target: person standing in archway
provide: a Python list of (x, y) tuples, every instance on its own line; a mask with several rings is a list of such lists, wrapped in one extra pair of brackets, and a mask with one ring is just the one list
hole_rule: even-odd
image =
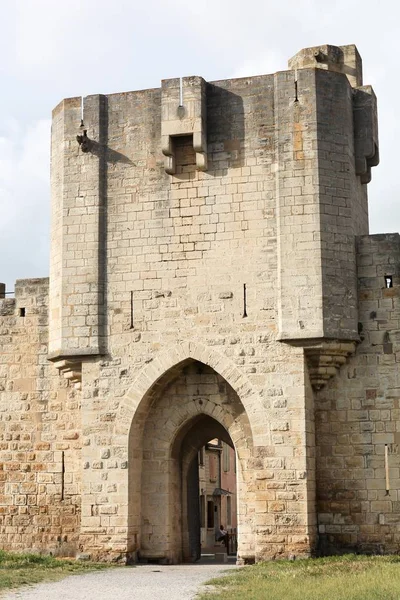
[(227, 530), (225, 530), (223, 525), (221, 524), (219, 529), (219, 533), (218, 540), (219, 541), (223, 542), (226, 547), (227, 551), (228, 549), (228, 534)]

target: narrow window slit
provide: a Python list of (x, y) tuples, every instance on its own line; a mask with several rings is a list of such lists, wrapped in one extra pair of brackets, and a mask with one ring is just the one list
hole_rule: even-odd
[(19, 309), (19, 316), (21, 317), (25, 317), (26, 315), (26, 311), (25, 307), (23, 307)]
[(385, 455), (384, 453), (385, 461), (385, 475), (386, 495), (389, 495), (390, 491), (389, 469), (389, 463), (388, 459), (389, 451), (388, 444), (385, 444)]
[(64, 500), (65, 477), (65, 453), (66, 452), (62, 451), (61, 458), (61, 500)]
[(294, 102), (298, 102), (298, 84), (296, 79), (294, 83), (295, 87), (295, 98)]
[(130, 316), (131, 320), (130, 325), (130, 329), (133, 329), (134, 327), (134, 298), (133, 291), (131, 291), (131, 297)]
[(385, 275), (384, 280), (385, 278), (385, 287), (388, 288), (392, 288), (393, 286), (393, 279), (392, 275)]
[(243, 318), (247, 317), (247, 294), (246, 285), (244, 282), (243, 287)]

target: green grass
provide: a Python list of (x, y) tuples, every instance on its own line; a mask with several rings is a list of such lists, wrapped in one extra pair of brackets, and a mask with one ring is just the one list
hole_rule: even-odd
[(377, 556), (371, 557), (352, 555), (337, 557), (298, 560), (291, 562), (282, 560), (263, 563), (243, 568), (206, 584), (212, 586), (207, 592), (202, 594), (199, 600), (342, 600), (400, 600), (400, 556)]
[(37, 583), (43, 581), (57, 580), (74, 573), (80, 573), (107, 568), (110, 568), (111, 565), (70, 560), (56, 559), (52, 557), (33, 554), (24, 554), (10, 553), (0, 550), (0, 592), (6, 589), (17, 587), (23, 585)]

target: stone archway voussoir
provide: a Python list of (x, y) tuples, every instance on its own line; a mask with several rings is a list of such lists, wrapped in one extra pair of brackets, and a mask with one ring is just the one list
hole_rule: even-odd
[[(132, 383), (117, 413), (115, 427), (121, 430), (129, 429), (133, 419), (145, 398), (151, 396), (155, 387), (163, 376), (175, 368), (179, 369), (180, 363), (192, 359), (200, 362), (209, 366), (219, 375), (224, 378), (227, 382), (238, 395), (239, 399), (243, 404), (245, 412), (250, 416), (249, 409), (253, 403), (249, 404), (248, 400), (252, 393), (251, 385), (247, 378), (228, 358), (211, 348), (199, 343), (189, 341), (180, 343), (162, 351), (149, 363), (144, 366)], [(200, 406), (197, 402), (193, 402), (193, 414), (205, 413), (204, 406)], [(214, 412), (207, 411), (212, 417)], [(221, 413), (218, 413), (218, 421), (221, 417)], [(243, 402), (246, 398), (247, 402)]]

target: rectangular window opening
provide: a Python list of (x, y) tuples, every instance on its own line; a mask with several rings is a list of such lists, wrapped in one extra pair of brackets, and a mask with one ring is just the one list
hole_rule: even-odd
[(199, 450), (198, 455), (199, 466), (204, 466), (204, 447), (203, 447)]
[(209, 480), (214, 483), (217, 479), (217, 474), (218, 476), (217, 469), (217, 456), (214, 454), (210, 454), (209, 457)]
[(393, 279), (392, 275), (385, 275), (384, 280), (385, 278), (385, 287), (388, 288), (392, 288), (393, 286)]
[(227, 526), (231, 527), (232, 521), (232, 516), (231, 497), (229, 496), (227, 496), (227, 507), (226, 505), (227, 511), (227, 519), (226, 517)]
[(193, 135), (174, 136), (172, 139), (173, 149), (175, 156), (175, 170), (176, 174), (180, 174), (184, 173), (193, 172), (196, 170), (196, 155), (193, 146)]
[(207, 501), (207, 528), (214, 528), (214, 503), (211, 501)]
[(19, 309), (19, 316), (21, 317), (25, 317), (26, 315), (26, 311), (25, 307), (23, 307)]
[(206, 496), (202, 495), (200, 497), (200, 527), (204, 528), (206, 524), (205, 521), (205, 497)]
[(230, 447), (226, 444), (224, 444), (223, 447), (223, 466), (224, 472), (229, 472), (230, 468)]

